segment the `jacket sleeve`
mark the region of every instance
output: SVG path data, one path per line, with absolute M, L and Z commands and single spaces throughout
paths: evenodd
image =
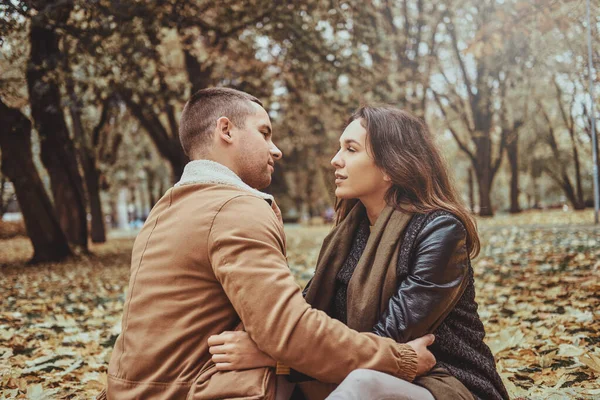
M 466 230 L 460 221 L 453 216 L 443 215 L 435 218 L 425 226 L 417 238 L 417 244 L 409 274 L 399 285 L 397 292 L 391 298 L 387 308 L 374 328 L 374 332 L 379 335 L 392 338 L 401 344 L 434 331 L 453 308 L 466 288 L 468 268 L 468 254 L 466 246 Z
M 208 240 L 209 257 L 216 277 L 244 325 L 250 337 L 260 349 L 275 359 L 301 372 L 327 383 L 339 383 L 353 370 L 360 368 L 374 369 L 411 381 L 415 378 L 416 371 L 416 353 L 407 345 L 399 344 L 388 338 L 383 338 L 371 333 L 358 333 L 319 310 L 313 309 L 307 304 L 287 265 L 283 237 L 283 229 L 266 201 L 253 196 L 243 195 L 227 201 L 214 218 Z

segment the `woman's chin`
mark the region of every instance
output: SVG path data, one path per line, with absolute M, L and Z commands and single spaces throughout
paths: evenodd
M 353 198 L 354 197 L 349 196 L 348 193 L 341 188 L 339 187 L 337 187 L 335 191 L 335 196 L 339 199 L 341 200 L 345 200 Z

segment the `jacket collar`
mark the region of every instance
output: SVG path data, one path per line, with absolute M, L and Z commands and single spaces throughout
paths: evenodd
M 274 201 L 273 196 L 255 189 L 251 187 L 244 182 L 231 170 L 222 164 L 208 160 L 194 160 L 186 164 L 183 173 L 179 182 L 175 184 L 175 187 L 192 184 L 221 184 L 235 187 L 253 194 L 264 199 L 270 203 Z

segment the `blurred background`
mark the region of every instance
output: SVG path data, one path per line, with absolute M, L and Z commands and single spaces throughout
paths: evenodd
M 417 0 L 360 2 L 338 1 L 252 1 L 136 1 L 3 1 L 0 10 L 1 25 L 0 86 L 2 137 L 2 165 L 0 213 L 10 220 L 42 199 L 19 200 L 14 181 L 23 175 L 42 184 L 32 196 L 54 198 L 56 209 L 36 210 L 37 218 L 57 218 L 70 241 L 86 246 L 86 219 L 91 223 L 90 237 L 96 242 L 104 240 L 106 230 L 142 222 L 154 203 L 178 178 L 187 160 L 178 142 L 178 121 L 183 105 L 194 91 L 211 86 L 227 86 L 246 91 L 262 99 L 273 120 L 276 141 L 285 154 L 269 190 L 276 195 L 287 220 L 305 220 L 327 213 L 334 201 L 332 171 L 329 161 L 336 151 L 337 141 L 351 112 L 362 104 L 385 103 L 404 108 L 426 119 L 444 152 L 466 204 L 482 216 L 534 208 L 563 208 L 579 210 L 593 206 L 592 150 L 585 11 L 585 1 L 498 0 L 474 1 Z M 599 65 L 597 26 L 593 26 L 593 56 Z M 598 25 L 598 2 L 592 2 L 593 21 Z
M 210 86 L 228 86 L 259 96 L 273 120 L 274 140 L 284 153 L 268 191 L 276 196 L 290 230 L 290 263 L 301 284 L 310 276 L 325 228 L 301 229 L 332 221 L 335 188 L 330 162 L 349 116 L 360 104 L 385 103 L 401 107 L 425 119 L 441 148 L 465 203 L 479 218 L 485 248 L 478 265 L 489 273 L 479 293 L 495 287 L 514 288 L 501 280 L 510 278 L 512 264 L 524 266 L 515 276 L 523 281 L 555 272 L 583 279 L 554 281 L 586 288 L 585 303 L 571 322 L 585 323 L 598 307 L 597 285 L 588 282 L 597 270 L 599 231 L 593 227 L 592 118 L 598 115 L 598 104 L 592 111 L 589 82 L 586 2 L 581 0 L 306 0 L 298 1 L 226 0 L 220 1 L 0 0 L 0 254 L 6 303 L 0 322 L 0 360 L 11 360 L 0 379 L 12 396 L 32 396 L 64 385 L 64 381 L 36 386 L 49 361 L 28 342 L 43 330 L 50 330 L 42 341 L 55 356 L 61 342 L 49 344 L 49 338 L 75 327 L 86 332 L 99 330 L 89 341 L 101 343 L 93 364 L 83 357 L 81 363 L 93 376 L 88 391 L 97 390 L 107 352 L 111 347 L 127 281 L 130 241 L 159 197 L 177 181 L 187 161 L 177 138 L 180 110 L 193 92 Z M 524 394 L 534 386 L 559 389 L 580 386 L 597 378 L 600 371 L 585 365 L 574 381 L 554 373 L 545 384 L 530 374 L 545 373 L 551 360 L 521 362 L 533 370 L 504 372 L 512 394 Z M 498 340 L 515 340 L 514 328 L 525 318 L 505 304 L 513 292 L 488 292 L 483 315 Z M 600 66 L 600 4 L 591 1 L 592 62 Z M 71 363 L 48 370 L 74 382 L 73 358 L 61 357 Z M 599 342 L 597 329 L 585 333 L 590 350 Z M 535 349 L 536 357 L 562 356 L 551 349 Z M 113 304 L 113 318 L 92 324 L 108 313 L 106 304 Z M 15 344 L 15 336 L 24 329 L 32 335 Z M 493 320 L 495 313 L 507 309 L 504 321 Z M 542 311 L 544 302 L 528 310 L 530 316 Z M 53 292 L 58 296 L 54 308 L 47 306 Z M 523 332 L 534 341 L 540 329 Z M 89 304 L 78 314 L 72 304 Z M 599 79 L 594 69 L 591 79 L 598 89 Z M 520 345 L 515 343 L 494 350 L 505 351 Z M 29 268 L 28 261 L 41 264 L 38 270 Z M 537 252 L 518 244 L 541 246 Z M 35 307 L 31 317 L 22 307 Z M 555 286 L 541 285 L 539 294 Z

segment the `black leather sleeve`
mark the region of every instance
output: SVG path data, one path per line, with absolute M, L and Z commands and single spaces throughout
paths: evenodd
M 398 342 L 407 342 L 435 330 L 452 309 L 464 291 L 467 284 L 468 264 L 468 255 L 466 245 L 466 229 L 456 217 L 448 215 L 441 215 L 429 222 L 419 234 L 416 247 L 409 270 L 409 275 L 399 283 L 398 291 L 391 298 L 387 308 L 373 330 L 378 335 L 392 338 Z

